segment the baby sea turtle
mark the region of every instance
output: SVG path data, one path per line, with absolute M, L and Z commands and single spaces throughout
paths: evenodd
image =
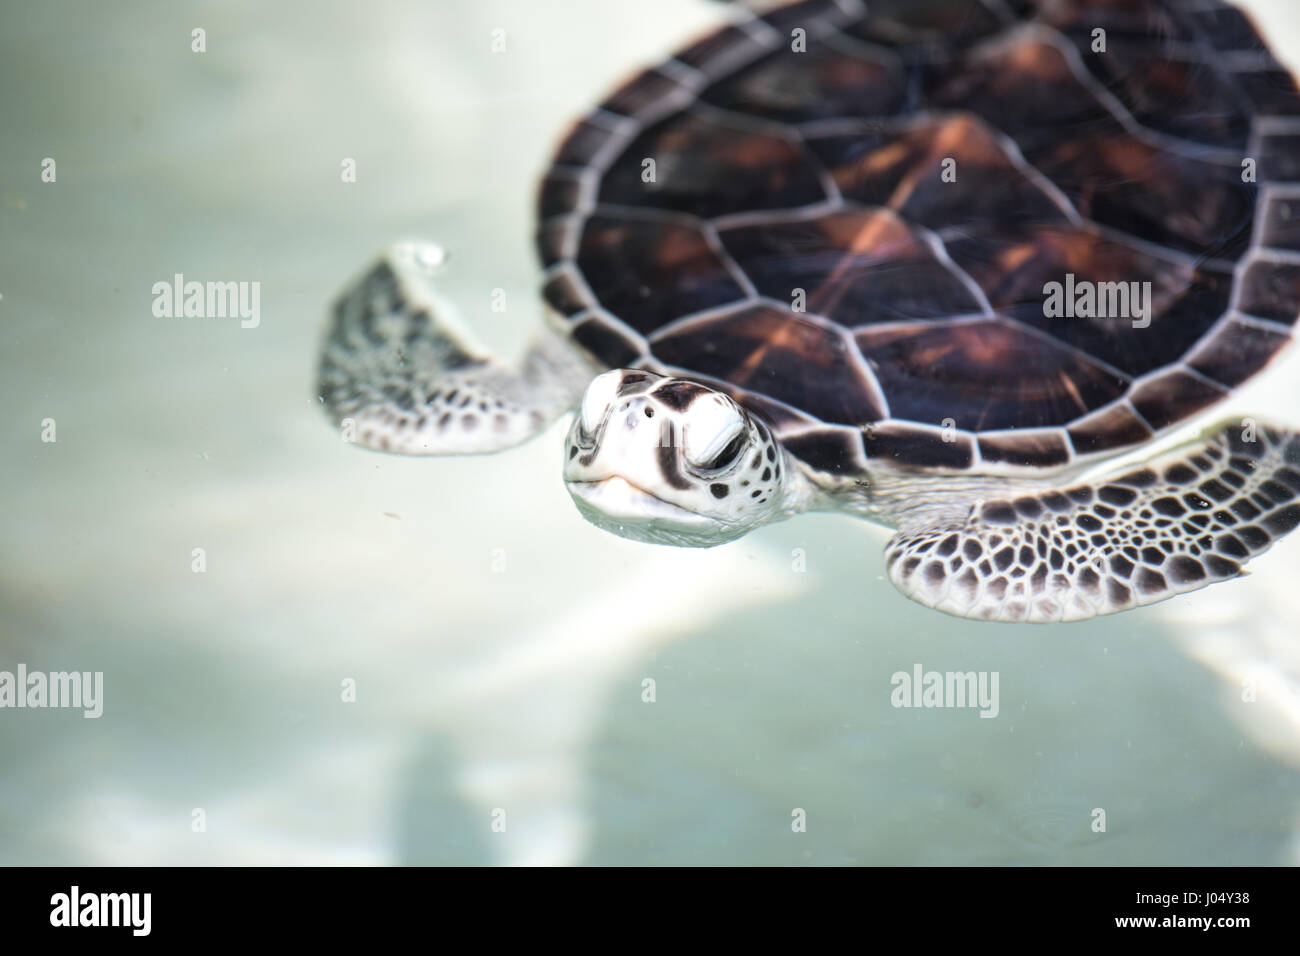
M 320 367 L 319 396 L 363 446 L 404 454 L 489 453 L 522 442 L 571 409 L 563 477 L 581 513 L 598 526 L 639 541 L 710 547 L 802 511 L 844 511 L 897 529 L 885 550 L 889 578 L 910 598 L 953 615 L 1011 621 L 1075 620 L 1140 606 L 1241 574 L 1242 565 L 1300 522 L 1300 437 L 1247 419 L 1209 424 L 1184 441 L 1164 437 L 1202 418 L 1287 346 L 1300 308 L 1300 93 L 1243 13 L 1215 0 L 815 0 L 735 20 L 625 85 L 572 128 L 540 185 L 537 244 L 545 272 L 546 328 L 514 368 L 472 348 L 434 288 L 435 246 L 397 245 L 338 299 Z M 1149 444 L 1153 459 L 1121 467 L 1115 459 Z

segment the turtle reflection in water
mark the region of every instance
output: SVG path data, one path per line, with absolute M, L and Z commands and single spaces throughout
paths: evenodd
M 403 454 L 489 453 L 523 442 L 572 409 L 562 478 L 582 514 L 598 526 L 639 541 L 710 547 L 803 511 L 842 511 L 896 528 L 884 554 L 890 580 L 910 598 L 953 615 L 1008 621 L 1076 620 L 1149 604 L 1241 574 L 1243 564 L 1300 522 L 1300 438 L 1279 428 L 1214 418 L 1214 407 L 1284 350 L 1300 309 L 1300 93 L 1243 13 L 1211 0 L 828 0 L 747 14 L 637 77 L 580 120 L 561 144 L 539 190 L 537 245 L 544 270 L 545 325 L 518 365 L 508 366 L 474 348 L 435 289 L 432 246 L 397 245 L 338 299 L 321 361 L 319 388 L 324 405 L 368 447 Z M 1047 304 L 1065 283 L 1113 301 L 1118 282 L 1150 295 L 1131 318 Z M 1106 463 L 1148 445 L 1154 458 L 1107 471 Z M 1200 418 L 1198 436 L 1172 448 L 1162 438 Z

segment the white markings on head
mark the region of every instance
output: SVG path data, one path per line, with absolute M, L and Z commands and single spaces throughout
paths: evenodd
M 686 546 L 711 546 L 735 539 L 760 524 L 785 516 L 789 475 L 787 460 L 766 426 L 725 394 L 698 383 L 637 370 L 616 370 L 599 375 L 588 388 L 567 440 L 564 479 L 581 513 L 599 527 L 632 539 Z
M 600 374 L 592 381 L 584 395 L 580 411 L 580 422 L 587 436 L 594 437 L 604 418 L 607 409 L 617 395 L 617 391 L 622 380 L 622 373 L 617 369 Z

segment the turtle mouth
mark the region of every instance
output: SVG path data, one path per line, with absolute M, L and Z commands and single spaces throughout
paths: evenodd
M 677 524 L 701 525 L 708 522 L 702 516 L 666 501 L 616 475 L 594 481 L 566 480 L 566 486 L 581 510 L 585 512 L 589 509 L 597 511 L 607 518 L 646 521 L 664 520 Z

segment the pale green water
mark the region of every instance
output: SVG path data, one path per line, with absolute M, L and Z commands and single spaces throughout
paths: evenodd
M 1080 625 L 1033 629 L 959 622 L 907 602 L 882 578 L 881 533 L 847 518 L 803 517 L 706 553 L 655 548 L 614 538 L 582 523 L 560 484 L 560 429 L 504 457 L 427 461 L 366 454 L 342 445 L 313 400 L 314 358 L 326 303 L 375 251 L 400 234 L 433 237 L 454 254 L 443 285 L 490 346 L 515 349 L 538 318 L 530 220 L 534 184 L 565 124 L 637 65 L 659 56 L 722 16 L 703 2 L 462 2 L 5 5 L 0 36 L 0 370 L 8 411 L 0 419 L 0 668 L 104 671 L 104 713 L 0 710 L 0 863 L 720 862 L 725 863 L 1293 863 L 1300 859 L 1300 655 L 1297 646 L 1299 535 L 1254 564 L 1252 577 L 1159 607 Z M 151 286 L 180 272 L 194 278 L 261 282 L 261 324 L 153 317 Z M 890 675 L 924 668 L 999 672 L 1002 712 L 989 721 L 970 711 L 891 708 Z M 1254 411 L 1294 422 L 1300 396 L 1294 361 L 1252 398 Z M 1297 15 L 1282 1 L 1258 4 L 1274 36 L 1296 37 Z M 487 311 L 491 289 L 506 289 L 508 312 Z M 207 30 L 207 53 L 190 52 L 192 28 Z M 357 159 L 358 182 L 339 182 L 345 157 Z M 57 182 L 40 182 L 42 158 L 57 160 Z M 496 27 L 506 29 L 507 53 L 488 52 Z M 1257 702 L 1241 702 L 1241 679 L 1256 680 Z M 791 833 L 793 809 L 807 811 L 807 833 Z M 56 421 L 57 443 L 40 441 L 44 418 Z M 1106 809 L 1107 832 L 1092 832 L 1093 808 Z M 356 680 L 357 702 L 340 701 L 343 680 Z M 192 549 L 205 549 L 207 572 L 192 572 Z M 194 808 L 205 810 L 207 832 L 192 832 Z M 791 570 L 795 548 L 806 552 L 807 573 Z M 656 702 L 642 702 L 644 679 L 656 681 Z

